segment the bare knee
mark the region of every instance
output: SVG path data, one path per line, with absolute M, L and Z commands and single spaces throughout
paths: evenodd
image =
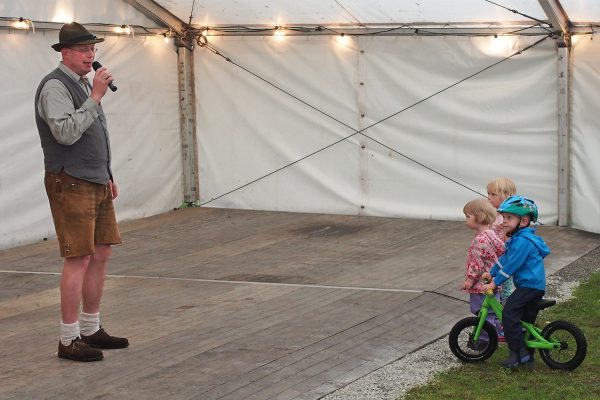
M 106 263 L 110 257 L 110 256 L 112 252 L 110 245 L 96 245 L 95 249 L 95 253 L 91 256 L 95 262 L 104 263 Z
M 64 259 L 64 265 L 65 269 L 71 270 L 85 270 L 89 264 L 91 259 L 91 256 L 80 256 L 76 257 L 68 257 Z

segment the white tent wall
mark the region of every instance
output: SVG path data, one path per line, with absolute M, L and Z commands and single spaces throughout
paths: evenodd
M 584 36 L 577 39 L 573 46 L 573 87 L 571 152 L 572 156 L 572 185 L 571 196 L 572 216 L 571 225 L 575 228 L 593 232 L 600 233 L 600 156 L 600 131 L 598 119 L 598 112 L 600 105 L 600 41 Z
M 97 59 L 110 68 L 116 79 L 118 91 L 114 93 L 108 92 L 102 102 L 107 117 L 112 146 L 113 170 L 120 194 L 116 202 L 118 220 L 139 218 L 167 211 L 182 203 L 182 169 L 178 94 L 177 57 L 174 46 L 157 37 L 107 36 L 105 42 L 98 45 Z M 38 31 L 0 30 L 0 78 L 4 84 L 0 97 L 0 170 L 0 249 L 33 242 L 55 234 L 43 183 L 43 156 L 34 119 L 34 94 L 39 81 L 59 64 L 60 54 L 53 51 L 49 46 L 58 41 L 58 31 Z
M 371 125 L 535 42 L 539 38 L 391 37 L 354 37 L 346 44 L 340 44 L 337 37 L 290 37 L 280 40 L 269 37 L 210 37 L 209 41 L 227 57 L 342 122 L 336 122 L 208 51 L 200 49 L 195 50 L 197 94 L 197 121 L 201 203 L 205 203 Z M 554 41 L 547 41 L 367 130 L 365 134 L 447 176 L 481 193 L 486 194 L 486 183 L 496 176 L 508 176 L 514 179 L 520 192 L 534 198 L 540 205 L 543 223 L 557 223 L 557 130 L 556 53 Z M 358 134 L 344 141 L 247 186 L 208 203 L 212 206 L 287 211 L 316 212 L 443 219 L 461 219 L 463 203 L 479 195 Z
M 321 148 L 352 133 L 349 129 L 226 62 L 207 51 L 198 48 L 195 52 L 197 108 L 200 188 L 201 203 Z M 356 59 L 349 49 L 335 46 L 335 39 L 331 37 L 290 38 L 283 43 L 273 43 L 273 38 L 257 37 L 215 39 L 214 44 L 255 72 L 276 82 L 311 104 L 351 126 L 356 126 L 358 111 L 354 86 L 350 83 L 356 81 Z M 359 172 L 358 153 L 355 139 L 350 139 L 314 156 L 298 168 L 292 167 L 209 205 L 210 206 L 331 213 L 354 213 L 358 192 L 357 181 Z

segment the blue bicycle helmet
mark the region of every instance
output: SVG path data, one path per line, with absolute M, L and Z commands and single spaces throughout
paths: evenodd
M 515 195 L 509 197 L 502 202 L 498 208 L 498 212 L 503 213 L 507 213 L 514 214 L 520 217 L 522 217 L 526 215 L 530 216 L 532 222 L 536 222 L 538 218 L 538 210 L 536 205 L 533 200 L 527 198 L 519 195 Z

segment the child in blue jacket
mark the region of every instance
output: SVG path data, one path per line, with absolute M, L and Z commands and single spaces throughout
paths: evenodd
M 526 347 L 520 320 L 533 323 L 537 317 L 538 311 L 534 304 L 544 296 L 546 283 L 543 259 L 551 252 L 541 237 L 535 235 L 534 229 L 529 227 L 532 222 L 536 222 L 538 217 L 538 209 L 533 201 L 524 197 L 516 195 L 506 199 L 498 208 L 503 217 L 503 225 L 509 238 L 506 244 L 506 252 L 500 257 L 498 261 L 484 277 L 493 278 L 491 282 L 482 288 L 483 292 L 490 289 L 494 290 L 505 282 L 511 276 L 516 289 L 508 298 L 503 310 L 503 322 L 505 338 L 509 348 L 509 358 L 501 364 L 507 368 L 512 368 L 525 363 L 533 361 L 533 353 L 529 353 Z

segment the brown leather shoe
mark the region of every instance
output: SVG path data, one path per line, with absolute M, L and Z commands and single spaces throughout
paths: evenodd
M 105 349 L 119 349 L 128 347 L 129 343 L 127 338 L 123 338 L 112 336 L 110 336 L 100 325 L 100 329 L 92 335 L 88 336 L 81 334 L 81 340 L 88 345 L 94 348 Z
M 92 348 L 84 342 L 78 337 L 73 340 L 68 346 L 64 346 L 59 339 L 58 352 L 58 358 L 68 359 L 76 361 L 86 362 L 99 361 L 103 359 L 103 355 L 102 351 Z

